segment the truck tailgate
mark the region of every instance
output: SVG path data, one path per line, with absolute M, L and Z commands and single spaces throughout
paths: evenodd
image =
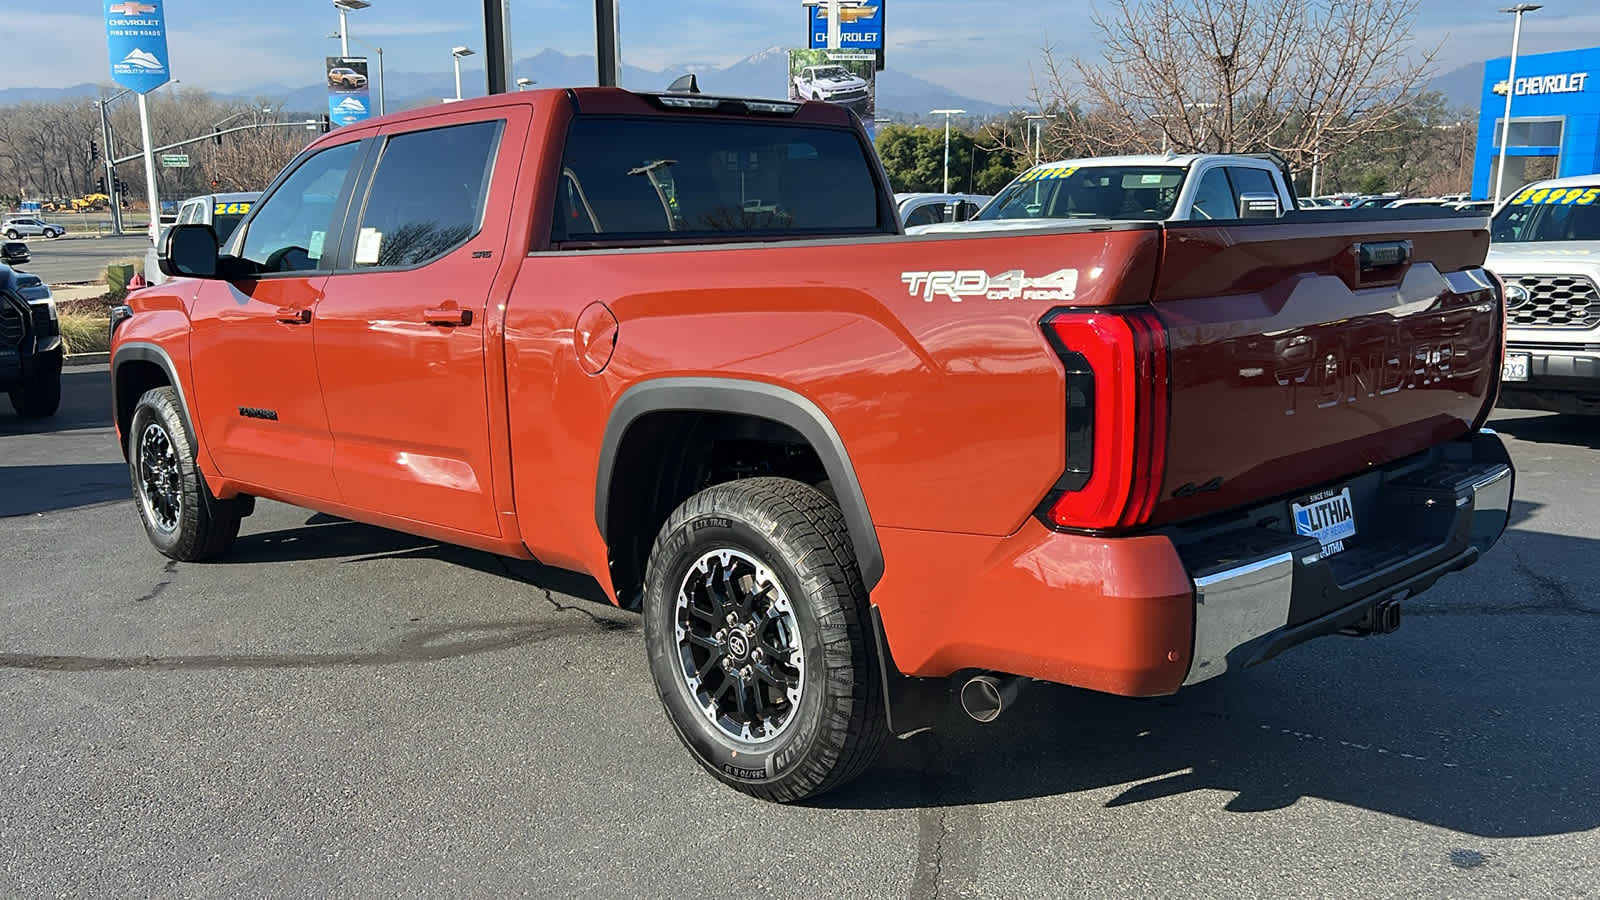
M 1168 333 L 1171 388 L 1165 476 L 1152 523 L 1185 519 L 1316 486 L 1426 450 L 1469 431 L 1490 405 L 1498 380 L 1502 335 L 1498 288 L 1482 268 L 1489 237 L 1480 219 L 1425 218 L 1387 221 L 1320 221 L 1310 217 L 1274 224 L 1168 226 L 1152 302 Z

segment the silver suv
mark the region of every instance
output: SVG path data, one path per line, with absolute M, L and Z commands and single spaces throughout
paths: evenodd
M 0 226 L 0 232 L 8 239 L 15 240 L 22 237 L 33 236 L 41 236 L 47 238 L 55 238 L 65 234 L 66 230 L 65 226 L 45 222 L 39 219 L 20 217 L 7 219 Z

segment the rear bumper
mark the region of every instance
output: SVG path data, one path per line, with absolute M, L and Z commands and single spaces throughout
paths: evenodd
M 1359 531 L 1342 552 L 1323 559 L 1318 541 L 1294 534 L 1287 497 L 1203 522 L 1134 537 L 1106 538 L 1053 532 L 1033 522 L 1007 539 L 881 529 L 887 572 L 873 594 L 895 665 L 906 675 L 938 677 L 969 669 L 992 670 L 1130 696 L 1156 696 L 1271 657 L 1295 644 L 1356 625 L 1378 603 L 1424 590 L 1444 574 L 1469 566 L 1497 541 L 1507 524 L 1515 476 L 1499 436 L 1487 430 L 1395 464 L 1323 488 L 1350 489 Z
M 1529 379 L 1525 382 L 1502 382 L 1497 406 L 1504 408 L 1528 409 L 1571 414 L 1600 414 L 1600 351 L 1578 346 L 1570 350 L 1521 347 L 1512 342 L 1507 349 L 1507 353 L 1526 353 L 1529 357 Z

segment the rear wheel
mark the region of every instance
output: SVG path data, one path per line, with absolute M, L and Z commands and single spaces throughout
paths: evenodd
M 644 631 L 652 675 L 669 720 L 696 760 L 723 782 L 761 799 L 790 802 L 821 794 L 857 776 L 871 763 L 887 734 L 875 649 L 868 625 L 867 596 L 839 508 L 810 486 L 782 478 L 751 478 L 713 486 L 685 501 L 668 519 L 652 549 L 646 581 Z
M 14 229 L 10 229 L 5 232 L 5 238 L 12 240 L 17 240 L 19 237 L 19 233 Z
M 39 418 L 51 416 L 57 412 L 61 398 L 62 361 L 58 354 L 51 360 L 41 361 L 35 373 L 18 386 L 9 391 L 9 400 L 16 414 L 25 418 Z
M 235 540 L 245 508 L 240 500 L 219 501 L 213 497 L 196 463 L 194 445 L 183 419 L 178 394 L 172 387 L 158 387 L 144 393 L 135 407 L 127 437 L 129 466 L 139 512 L 151 543 L 164 555 L 180 561 L 197 561 L 214 558 L 226 552 Z

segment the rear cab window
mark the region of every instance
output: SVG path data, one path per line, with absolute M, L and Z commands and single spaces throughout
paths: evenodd
M 725 118 L 581 115 L 572 120 L 562 158 L 551 238 L 557 244 L 648 241 L 714 242 L 719 240 L 796 238 L 897 232 L 898 221 L 888 221 L 866 148 L 852 129 L 764 120 L 745 121 Z

